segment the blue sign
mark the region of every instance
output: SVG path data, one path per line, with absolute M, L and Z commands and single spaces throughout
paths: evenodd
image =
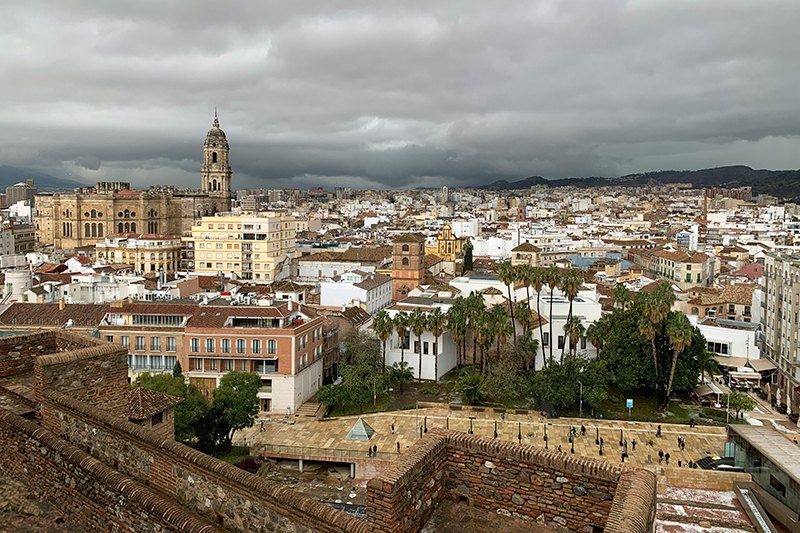
M 633 403 L 634 403 L 633 399 L 627 399 L 626 402 L 626 407 L 629 409 L 633 408 Z

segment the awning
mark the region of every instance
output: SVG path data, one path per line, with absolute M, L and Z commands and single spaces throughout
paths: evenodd
M 749 366 L 759 373 L 771 371 L 777 369 L 776 365 L 767 359 L 751 359 L 749 362 Z
M 722 392 L 719 388 L 712 384 L 702 384 L 697 386 L 694 390 L 695 396 L 702 397 L 717 394 L 722 394 Z
M 747 362 L 747 358 L 741 357 L 736 357 L 716 355 L 715 354 L 714 358 L 720 366 L 736 368 L 746 366 Z

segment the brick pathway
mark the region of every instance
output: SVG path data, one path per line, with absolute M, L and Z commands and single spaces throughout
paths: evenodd
M 660 448 L 671 455 L 670 464 L 677 466 L 678 461 L 698 460 L 710 453 L 721 456 L 726 438 L 725 428 L 719 427 L 698 427 L 691 429 L 686 425 L 662 424 L 662 438 L 655 438 L 657 424 L 614 420 L 572 419 L 545 420 L 537 414 L 520 415 L 508 414 L 503 422 L 495 412 L 450 411 L 444 408 L 421 408 L 417 410 L 409 410 L 363 415 L 363 419 L 376 430 L 370 442 L 349 441 L 344 439 L 358 417 L 351 416 L 319 421 L 311 419 L 293 418 L 294 424 L 286 424 L 281 417 L 276 417 L 264 424 L 264 432 L 259 431 L 259 425 L 236 433 L 234 444 L 252 446 L 254 454 L 262 444 L 331 449 L 367 456 L 367 448 L 377 444 L 380 458 L 387 458 L 381 452 L 396 454 L 398 441 L 402 453 L 415 443 L 426 420 L 428 428 L 443 427 L 466 432 L 470 429 L 470 417 L 474 417 L 472 424 L 474 434 L 491 439 L 497 426 L 498 439 L 517 442 L 520 429 L 523 444 L 545 447 L 544 434 L 546 424 L 549 449 L 557 451 L 559 444 L 563 452 L 570 453 L 569 430 L 572 425 L 578 429 L 579 435 L 575 440 L 575 454 L 617 462 L 621 462 L 620 431 L 629 442 L 627 463 L 639 466 L 647 465 L 648 450 L 645 443 L 649 438 L 654 441 L 651 455 L 653 463 L 658 463 L 657 453 Z M 595 443 L 596 427 L 604 441 L 604 455 L 599 457 L 599 448 Z M 686 437 L 686 448 L 683 452 L 678 449 L 677 436 Z M 580 422 L 586 425 L 586 435 L 580 436 Z M 631 445 L 634 438 L 638 443 L 635 451 Z M 394 422 L 395 432 L 390 429 Z

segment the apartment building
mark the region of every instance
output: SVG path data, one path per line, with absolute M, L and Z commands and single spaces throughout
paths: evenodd
M 642 266 L 645 271 L 662 279 L 668 280 L 683 290 L 696 286 L 712 286 L 715 274 L 715 257 L 701 252 L 690 253 L 682 250 L 660 249 L 651 252 L 645 251 L 630 254 L 631 260 Z
M 114 303 L 99 326 L 101 338 L 127 347 L 129 351 L 129 375 L 132 379 L 144 372 L 171 372 L 176 361 L 180 361 L 185 377 L 209 397 L 226 372 L 234 370 L 255 373 L 261 377 L 262 386 L 258 394 L 261 412 L 292 413 L 318 390 L 323 378 L 323 318 L 307 308 L 290 301 L 270 306 L 245 306 L 160 303 Z
M 132 265 L 133 269 L 142 273 L 163 271 L 168 272 L 175 272 L 180 268 L 181 238 L 172 236 L 129 233 L 107 235 L 104 240 L 95 245 L 97 261 L 102 264 L 124 263 Z
M 766 254 L 762 285 L 761 314 L 763 337 L 761 351 L 778 366 L 777 388 L 774 393 L 779 405 L 785 406 L 788 414 L 800 412 L 800 347 L 798 343 L 798 313 L 800 313 L 800 252 L 786 253 L 779 252 Z
M 392 296 L 392 279 L 387 276 L 359 270 L 344 273 L 329 282 L 323 282 L 319 283 L 320 291 L 320 305 L 328 307 L 343 307 L 356 306 L 364 308 L 371 316 L 391 304 Z
M 285 214 L 243 215 L 222 214 L 218 216 L 203 217 L 200 223 L 192 226 L 191 236 L 183 237 L 184 253 L 182 260 L 182 268 L 201 274 L 217 274 L 222 272 L 238 279 L 273 281 L 289 277 L 291 262 L 296 256 L 296 223 L 293 217 Z

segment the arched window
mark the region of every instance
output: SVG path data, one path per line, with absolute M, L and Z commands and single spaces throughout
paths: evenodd
M 211 190 L 214 191 L 218 190 L 217 187 L 218 187 L 216 179 L 211 181 L 213 182 L 212 183 Z
M 698 315 L 699 313 L 699 309 L 696 307 L 692 307 L 691 315 Z
M 118 233 L 123 233 L 124 231 L 124 227 L 122 222 L 118 223 Z
M 408 266 L 409 264 L 409 259 L 407 257 L 403 257 L 405 258 L 402 258 L 402 265 L 404 266 Z
M 87 223 L 85 223 L 85 237 L 90 237 L 90 225 L 87 221 Z
M 403 245 L 402 246 L 402 251 L 404 252 L 408 252 L 410 250 L 409 245 L 405 244 Z
M 91 236 L 93 237 L 97 237 L 97 227 L 96 223 L 92 223 L 91 226 Z
M 130 231 L 130 224 L 126 222 L 124 225 L 124 231 L 125 233 L 129 233 Z
M 103 229 L 103 223 L 99 223 L 98 226 L 98 237 L 102 237 L 104 236 Z
M 218 159 L 217 152 L 213 152 L 212 155 L 212 163 L 217 163 L 217 157 Z
M 136 231 L 136 223 L 134 222 L 132 223 L 131 224 L 131 229 L 130 231 L 135 233 Z
M 91 212 L 91 218 L 97 218 L 97 211 L 94 209 L 92 209 Z

